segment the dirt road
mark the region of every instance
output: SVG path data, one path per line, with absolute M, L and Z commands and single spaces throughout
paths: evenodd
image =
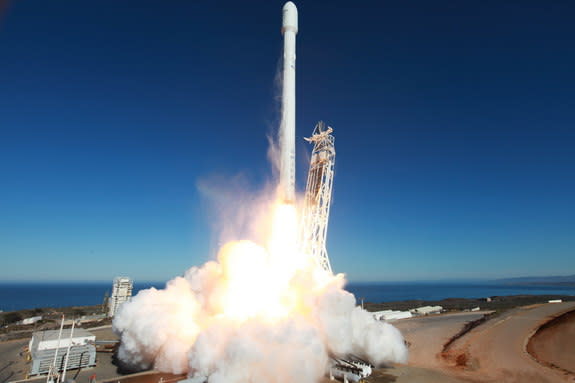
M 531 355 L 526 352 L 526 344 L 537 328 L 551 319 L 565 312 L 575 309 L 575 302 L 564 303 L 535 305 L 514 309 L 476 328 L 469 333 L 452 344 L 447 361 L 454 369 L 459 376 L 469 378 L 482 382 L 539 382 L 543 383 L 564 382 L 575 382 L 575 377 L 569 376 L 538 363 Z

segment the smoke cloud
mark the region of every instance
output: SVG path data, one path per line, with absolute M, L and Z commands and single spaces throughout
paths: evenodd
M 401 333 L 390 324 L 375 320 L 371 314 L 356 306 L 355 296 L 344 290 L 345 280 L 343 274 L 333 275 L 320 268 L 310 257 L 297 253 L 297 216 L 294 206 L 275 203 L 268 209 L 273 217 L 262 218 L 266 225 L 271 225 L 265 246 L 247 240 L 228 242 L 218 253 L 217 260 L 207 262 L 203 266 L 190 268 L 183 276 L 172 279 L 160 290 L 153 288 L 142 291 L 122 306 L 113 321 L 114 330 L 122 337 L 117 357 L 125 364 L 136 369 L 154 368 L 163 372 L 186 373 L 195 382 L 226 383 L 263 381 L 280 383 L 297 381 L 305 383 L 316 383 L 329 369 L 329 356 L 345 357 L 349 353 L 368 360 L 375 365 L 392 362 L 406 362 L 407 350 Z

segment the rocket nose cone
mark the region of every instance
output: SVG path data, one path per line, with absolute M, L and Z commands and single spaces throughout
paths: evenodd
M 293 2 L 289 1 L 284 4 L 283 9 L 285 11 L 289 9 L 292 9 L 297 12 L 297 8 Z
M 285 32 L 287 30 L 291 30 L 297 33 L 298 29 L 298 16 L 297 9 L 294 3 L 289 1 L 284 4 L 283 9 L 283 15 L 282 32 Z

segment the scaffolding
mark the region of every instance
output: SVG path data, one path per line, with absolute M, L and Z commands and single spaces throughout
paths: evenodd
M 327 127 L 321 120 L 315 127 L 311 137 L 305 139 L 314 145 L 311 156 L 306 188 L 303 211 L 302 242 L 303 252 L 313 256 L 321 267 L 328 272 L 332 272 L 330 263 L 326 248 L 326 239 L 332 190 L 335 159 L 334 137 L 330 134 L 334 131 L 331 127 Z

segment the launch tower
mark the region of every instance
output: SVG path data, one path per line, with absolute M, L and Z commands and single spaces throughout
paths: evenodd
M 112 294 L 108 302 L 108 316 L 113 318 L 119 308 L 122 304 L 130 299 L 132 295 L 133 285 L 133 281 L 128 277 L 116 277 L 114 280 Z
M 331 268 L 326 249 L 326 238 L 332 189 L 335 154 L 334 143 L 334 138 L 331 134 L 333 128 L 327 127 L 320 121 L 316 126 L 311 137 L 305 139 L 314 144 L 307 181 L 302 222 L 302 231 L 301 246 L 304 253 L 313 256 L 321 267 L 331 273 Z M 282 79 L 282 112 L 279 136 L 280 159 L 279 164 L 279 195 L 284 203 L 295 203 L 295 116 L 296 106 L 295 102 L 296 38 L 298 31 L 298 14 L 296 6 L 289 0 L 282 9 L 282 33 L 284 37 L 284 43 Z
M 311 157 L 305 193 L 302 230 L 302 243 L 304 253 L 313 256 L 325 271 L 332 272 L 326 248 L 326 239 L 332 190 L 335 159 L 335 152 L 333 131 L 331 127 L 327 127 L 321 120 L 315 127 L 311 137 L 305 139 L 314 145 Z

